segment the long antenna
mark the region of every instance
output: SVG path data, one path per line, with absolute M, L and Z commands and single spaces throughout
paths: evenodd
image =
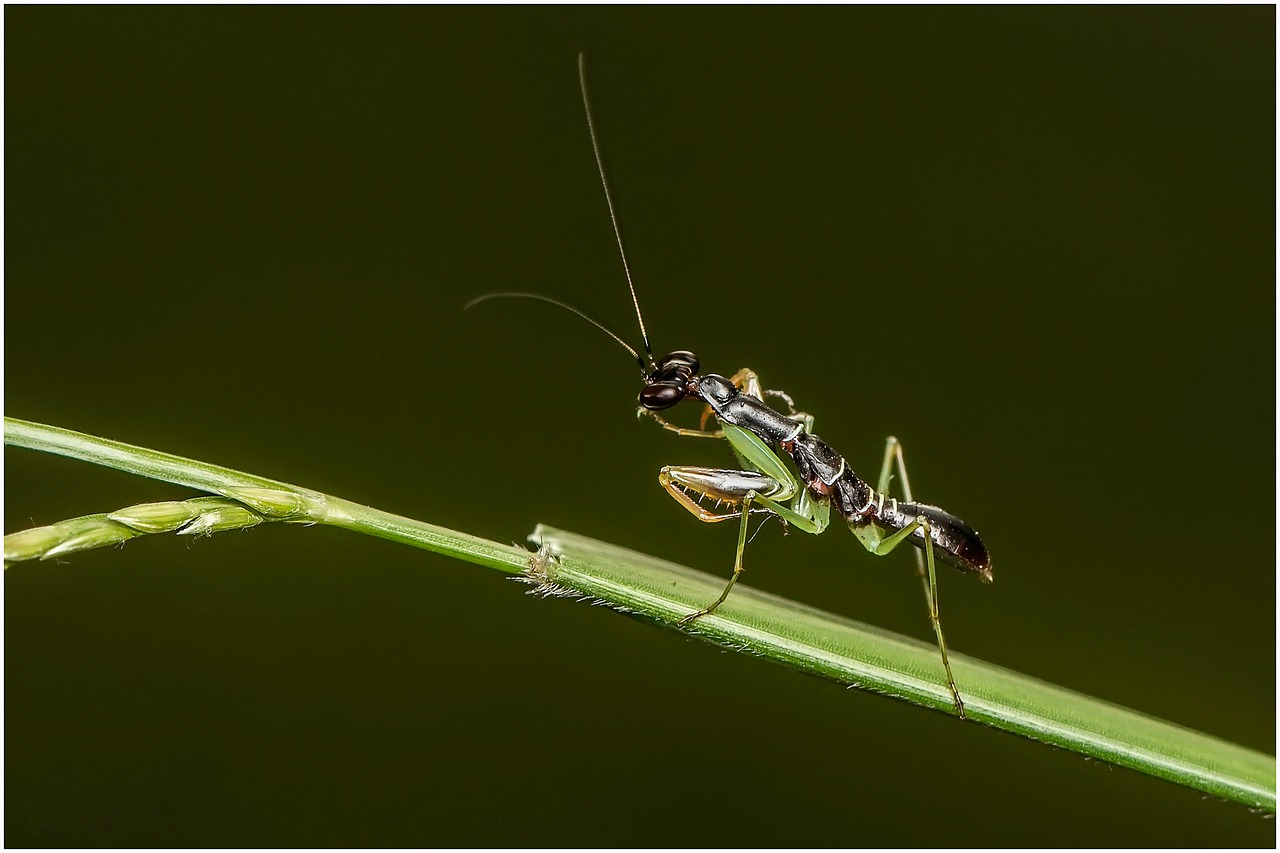
M 629 267 L 611 194 L 607 180 L 595 127 L 594 117 L 588 94 L 586 75 L 585 52 L 580 52 L 578 58 L 580 86 L 594 153 L 597 164 L 622 262 L 639 324 L 645 351 L 651 365 L 653 365 L 652 351 L 645 327 Z
M 644 359 L 628 344 L 624 340 L 602 324 L 578 309 L 556 299 L 539 294 L 523 292 L 497 292 L 482 295 L 471 300 L 463 307 L 464 312 L 479 303 L 496 298 L 523 298 L 541 301 L 557 306 L 574 314 L 592 324 L 611 337 L 632 355 L 640 366 L 642 375 L 646 375 L 646 367 Z

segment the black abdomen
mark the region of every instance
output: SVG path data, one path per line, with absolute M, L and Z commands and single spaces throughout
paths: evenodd
M 891 532 L 902 530 L 922 515 L 929 523 L 935 548 L 943 561 L 963 571 L 980 575 L 987 583 L 992 580 L 990 557 L 977 532 L 962 520 L 935 506 L 913 502 L 885 500 L 883 505 L 876 514 L 879 523 Z M 923 532 L 918 530 L 907 538 L 915 547 L 924 548 Z

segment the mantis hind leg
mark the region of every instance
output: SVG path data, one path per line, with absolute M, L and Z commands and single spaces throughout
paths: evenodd
M 914 524 L 885 540 L 885 544 L 892 542 L 885 551 L 890 550 L 917 529 L 921 529 L 924 537 L 924 549 L 915 551 L 917 573 L 921 580 L 944 669 L 948 686 L 959 718 L 965 719 L 964 705 L 956 685 L 949 660 L 947 647 L 939 614 L 935 559 L 931 528 L 927 520 L 920 516 Z M 895 463 L 904 498 L 909 502 L 914 501 L 906 470 L 901 442 L 891 435 L 887 440 L 878 487 L 880 494 L 887 495 Z

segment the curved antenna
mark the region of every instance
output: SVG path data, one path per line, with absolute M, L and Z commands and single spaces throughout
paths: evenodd
M 526 298 L 545 302 L 554 305 L 570 312 L 585 320 L 610 336 L 635 358 L 641 369 L 642 376 L 647 374 L 645 361 L 633 348 L 617 335 L 602 324 L 578 309 L 561 301 L 540 294 L 521 292 L 497 292 L 482 295 L 471 300 L 462 309 L 466 310 L 477 304 L 491 299 L 502 298 Z
M 605 173 L 602 157 L 596 132 L 594 118 L 588 94 L 586 75 L 585 52 L 579 52 L 578 65 L 581 91 L 594 153 L 619 251 L 639 324 L 645 349 L 650 365 L 654 364 L 652 351 L 643 320 L 629 267 L 611 194 Z

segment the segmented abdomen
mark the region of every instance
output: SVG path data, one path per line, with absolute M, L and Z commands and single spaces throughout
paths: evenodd
M 818 437 L 808 433 L 800 433 L 791 441 L 783 443 L 783 447 L 792 456 L 801 478 L 816 496 L 829 498 L 834 508 L 854 526 L 877 523 L 889 533 L 900 531 L 922 516 L 929 524 L 935 551 L 941 560 L 963 571 L 980 575 L 984 580 L 991 581 L 991 563 L 989 555 L 976 531 L 960 519 L 937 507 L 916 502 L 899 501 L 879 494 L 853 472 L 837 452 Z M 924 534 L 918 530 L 907 538 L 915 547 L 924 548 Z
M 985 581 L 990 582 L 992 578 L 990 557 L 977 532 L 962 520 L 940 508 L 926 504 L 886 499 L 875 516 L 879 523 L 891 532 L 904 529 L 921 516 L 929 523 L 936 554 L 945 562 L 961 570 L 979 575 Z M 907 538 L 916 547 L 924 548 L 923 532 L 918 530 Z

